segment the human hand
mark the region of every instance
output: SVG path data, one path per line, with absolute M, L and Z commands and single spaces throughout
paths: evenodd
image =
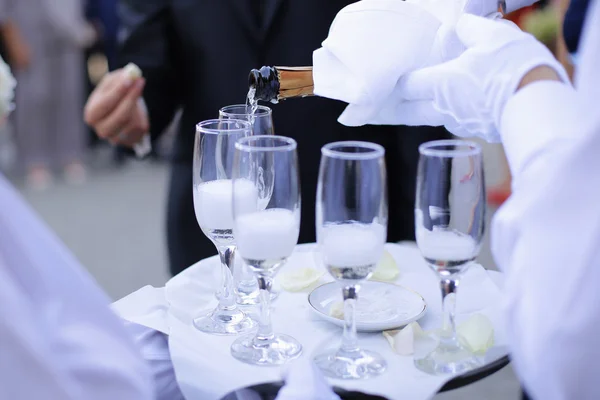
M 466 47 L 466 51 L 455 59 L 438 65 L 417 70 L 404 76 L 399 82 L 394 91 L 397 101 L 381 113 L 373 122 L 379 124 L 390 123 L 417 126 L 421 125 L 438 126 L 443 125 L 451 132 L 459 136 L 479 136 L 489 141 L 499 141 L 499 123 L 505 104 L 522 84 L 524 80 L 545 80 L 557 78 L 568 84 L 569 80 L 562 66 L 546 48 L 532 36 L 521 31 L 513 25 L 469 15 L 462 15 L 456 26 L 456 34 Z M 538 68 L 543 66 L 545 73 L 540 74 Z M 553 70 L 556 74 L 548 74 L 548 69 Z M 533 70 L 538 71 L 531 76 Z
M 143 78 L 134 78 L 124 69 L 120 69 L 107 74 L 100 82 L 89 97 L 84 110 L 84 116 L 85 122 L 95 129 L 98 136 L 113 143 L 131 147 L 140 141 L 149 131 L 149 120 L 141 97 L 145 83 Z

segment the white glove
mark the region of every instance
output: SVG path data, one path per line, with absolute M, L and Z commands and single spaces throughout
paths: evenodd
M 344 125 L 355 126 L 371 123 L 388 103 L 398 80 L 406 73 L 422 67 L 433 65 L 455 58 L 466 49 L 455 33 L 454 26 L 459 16 L 466 12 L 475 13 L 493 18 L 497 16 L 497 0 L 362 0 L 347 6 L 338 13 L 332 24 L 327 38 L 313 55 L 314 93 L 319 96 L 340 100 L 350 104 L 338 120 Z
M 535 67 L 546 65 L 554 69 L 565 83 L 570 81 L 562 66 L 554 57 L 549 50 L 529 34 L 523 32 L 513 25 L 466 14 L 461 16 L 456 26 L 457 36 L 468 49 L 457 58 L 442 64 L 421 69 L 408 74 L 398 82 L 394 91 L 396 98 L 370 122 L 376 124 L 390 124 L 444 126 L 451 132 L 459 136 L 479 136 L 491 142 L 500 141 L 498 130 L 502 112 L 507 101 L 515 92 L 524 75 Z
M 407 2 L 417 5 L 430 13 L 443 23 L 454 26 L 461 15 L 467 13 L 488 18 L 499 18 L 503 16 L 499 11 L 499 0 L 446 0 L 442 1 L 438 0 L 404 0 Z
M 339 396 L 334 393 L 331 387 L 327 382 L 321 372 L 312 361 L 304 357 L 299 359 L 292 364 L 287 372 L 286 381 L 285 385 L 278 393 L 276 400 L 340 400 Z
M 441 22 L 420 6 L 397 0 L 363 0 L 345 7 L 338 14 L 332 24 L 327 38 L 313 56 L 314 93 L 319 96 L 340 100 L 351 104 L 339 119 L 343 124 L 352 126 L 365 124 L 376 115 L 391 94 L 399 78 L 408 72 L 424 66 L 438 63 L 444 60 L 436 52 L 434 44 Z M 435 0 L 441 3 L 448 0 Z

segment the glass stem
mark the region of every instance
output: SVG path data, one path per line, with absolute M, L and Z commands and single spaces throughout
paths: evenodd
M 260 317 L 258 330 L 255 339 L 258 344 L 270 341 L 274 336 L 271 320 L 270 309 L 270 300 L 271 298 L 270 293 L 272 285 L 272 277 L 262 275 L 257 277 L 258 284 L 260 292 Z
M 236 308 L 234 285 L 232 273 L 232 269 L 234 265 L 235 252 L 236 248 L 235 246 L 224 246 L 218 248 L 218 250 L 221 262 L 221 288 L 217 293 L 217 297 L 219 301 L 218 310 L 232 310 Z
M 443 322 L 442 331 L 440 335 L 440 342 L 442 345 L 454 347 L 458 345 L 456 330 L 455 314 L 456 308 L 456 292 L 460 281 L 452 279 L 441 279 L 440 286 L 442 295 L 443 317 Z
M 358 345 L 357 333 L 356 329 L 355 310 L 358 290 L 356 286 L 343 287 L 344 311 L 344 326 L 341 350 L 343 352 L 355 352 L 359 350 Z

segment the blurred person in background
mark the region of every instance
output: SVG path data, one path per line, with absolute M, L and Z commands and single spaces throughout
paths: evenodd
M 101 33 L 98 43 L 98 45 L 106 59 L 109 70 L 117 69 L 117 51 L 118 45 L 117 41 L 119 24 L 117 9 L 118 0 L 86 0 L 86 17 L 88 21 L 98 27 Z
M 19 82 L 16 95 L 17 110 L 15 114 L 16 139 L 19 151 L 19 158 L 26 171 L 28 185 L 35 189 L 43 189 L 52 182 L 52 168 L 62 168 L 66 181 L 80 184 L 85 178 L 86 171 L 83 163 L 85 136 L 80 111 L 83 105 L 84 77 L 81 66 L 83 49 L 92 44 L 97 38 L 96 30 L 84 20 L 81 0 L 0 0 L 5 11 L 21 32 L 23 40 L 30 52 L 30 61 L 24 66 L 15 65 L 15 74 Z
M 15 71 L 24 70 L 29 66 L 31 59 L 31 51 L 19 28 L 8 12 L 8 5 L 0 3 L 0 17 L 3 18 L 0 25 L 1 41 L 1 55 L 11 67 Z
M 577 64 L 577 56 L 579 48 L 579 45 L 584 23 L 586 14 L 588 10 L 590 1 L 588 0 L 570 0 L 570 2 L 564 17 L 563 30 L 564 41 L 569 54 L 571 62 L 575 65 Z
M 70 252 L 45 225 L 0 172 L 0 341 L 2 348 L 0 383 L 0 399 L 15 399 L 77 400 L 82 399 L 177 400 L 184 399 L 176 381 L 165 335 L 157 331 L 120 319 L 110 307 L 109 298 Z M 2 128 L 12 108 L 16 82 L 4 60 L 0 58 L 0 128 Z M 10 21 L 0 8 L 0 28 L 3 34 Z
M 117 38 L 118 27 L 117 4 L 117 0 L 85 0 L 85 16 L 88 22 L 96 26 L 99 32 L 99 37 L 94 45 L 86 49 L 85 53 L 85 58 L 83 67 L 87 75 L 87 85 L 85 97 L 87 98 L 101 78 L 104 75 L 110 70 L 116 68 Z M 88 127 L 87 137 L 89 146 L 93 149 L 102 144 L 106 144 L 98 138 L 93 129 Z
M 119 20 L 117 8 L 118 8 L 118 0 L 86 0 L 86 17 L 90 23 L 97 27 L 101 33 L 100 39 L 95 46 L 86 51 L 86 68 L 97 68 L 87 63 L 102 63 L 107 70 L 106 72 L 114 70 L 118 68 L 118 42 Z M 113 159 L 115 166 L 119 167 L 124 165 L 128 158 L 127 149 L 116 145 L 113 149 Z M 94 147 L 103 142 L 91 128 L 90 131 L 90 144 Z M 99 81 L 95 75 L 88 83 L 88 96 Z
M 85 114 L 87 122 L 104 138 L 116 144 L 130 146 L 149 130 L 155 141 L 181 107 L 183 111 L 173 151 L 167 215 L 167 239 L 171 274 L 176 274 L 199 260 L 215 254 L 215 247 L 202 233 L 195 218 L 192 193 L 192 161 L 196 122 L 217 117 L 221 106 L 244 103 L 248 89 L 248 74 L 251 69 L 265 65 L 303 66 L 312 64 L 312 53 L 327 35 L 330 25 L 338 11 L 354 1 L 342 0 L 245 0 L 202 2 L 155 0 L 120 0 L 120 20 L 123 41 L 120 53 L 120 66 L 132 61 L 142 69 L 144 78 L 133 83 L 119 69 L 108 75 L 98 86 L 88 101 Z M 315 199 L 321 147 L 327 143 L 340 140 L 364 140 L 380 143 L 385 147 L 389 184 L 389 241 L 414 240 L 414 202 L 418 144 L 429 140 L 446 137 L 444 128 L 373 127 L 347 128 L 336 122 L 346 103 L 320 98 L 299 100 L 291 100 L 272 106 L 276 134 L 294 138 L 298 143 L 302 197 L 302 216 L 299 243 L 315 242 Z M 148 109 L 147 115 L 138 103 L 138 98 L 143 96 Z
M 15 70 L 23 70 L 29 65 L 31 58 L 31 52 L 18 27 L 8 14 L 7 10 L 2 8 L 4 5 L 0 0 L 0 56 Z M 0 124 L 0 170 L 5 171 L 11 170 L 16 165 L 16 147 L 14 141 L 14 136 L 13 127 L 10 120 L 6 120 L 4 124 Z
M 525 31 L 532 34 L 550 50 L 565 68 L 571 79 L 574 73 L 575 58 L 588 6 L 590 0 L 542 0 L 533 5 L 516 11 L 506 17 L 514 22 Z M 503 151 L 502 158 L 503 176 L 501 182 L 488 190 L 488 202 L 493 205 L 499 206 L 505 202 L 511 194 L 512 177 Z

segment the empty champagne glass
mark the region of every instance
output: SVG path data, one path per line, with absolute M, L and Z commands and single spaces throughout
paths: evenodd
M 272 109 L 266 106 L 259 105 L 252 115 L 251 109 L 244 104 L 239 104 L 235 105 L 231 105 L 223 107 L 219 110 L 219 119 L 227 119 L 246 120 L 252 124 L 252 135 L 270 135 L 274 134 L 273 120 L 272 115 Z
M 383 254 L 387 231 L 388 211 L 386 173 L 383 147 L 373 143 L 353 141 L 329 143 L 323 147 L 318 181 L 316 213 L 317 239 L 323 262 L 332 277 L 339 283 L 344 298 L 344 327 L 341 347 L 323 352 L 315 357 L 315 361 L 327 377 L 346 379 L 364 379 L 379 375 L 385 371 L 387 365 L 383 357 L 374 352 L 361 349 L 358 345 L 355 316 L 355 308 L 361 282 L 367 279 L 371 276 Z
M 443 326 L 430 348 L 415 353 L 415 364 L 419 369 L 432 374 L 462 373 L 481 365 L 481 360 L 464 347 L 457 338 L 455 322 L 455 310 L 456 292 L 461 274 L 478 255 L 484 231 L 485 209 L 485 190 L 481 147 L 473 142 L 461 140 L 443 140 L 424 143 L 419 147 L 420 157 L 418 171 L 415 212 L 416 240 L 423 257 L 440 279 L 443 311 Z
M 246 120 L 252 124 L 252 135 L 270 135 L 274 134 L 273 127 L 272 110 L 268 107 L 260 105 L 252 112 L 251 108 L 244 104 L 224 106 L 219 111 L 219 119 L 227 119 Z M 253 305 L 259 303 L 259 291 L 256 279 L 253 273 L 245 263 L 238 260 L 233 272 L 237 303 L 241 305 Z M 271 301 L 277 297 L 278 293 L 271 290 Z
M 194 148 L 193 175 L 193 194 L 195 214 L 199 225 L 205 235 L 216 245 L 221 261 L 221 286 L 216 294 L 219 301 L 217 308 L 197 318 L 193 321 L 195 327 L 201 331 L 213 334 L 236 334 L 249 331 L 256 325 L 245 313 L 237 308 L 231 271 L 234 265 L 236 246 L 233 234 L 232 196 L 233 186 L 231 177 L 234 155 L 234 145 L 237 140 L 252 135 L 250 122 L 238 120 L 207 120 L 197 124 Z M 252 197 L 254 193 L 250 192 L 249 196 Z
M 261 312 L 257 334 L 240 338 L 232 344 L 231 352 L 234 357 L 244 362 L 259 365 L 279 365 L 299 356 L 302 350 L 300 343 L 288 335 L 274 333 L 271 323 L 270 310 L 270 292 L 275 274 L 291 255 L 297 243 L 300 223 L 300 188 L 296 142 L 291 138 L 272 136 L 253 136 L 241 139 L 236 144 L 233 192 L 234 235 L 237 242 L 240 255 L 256 276 L 260 292 L 260 302 Z M 249 203 L 246 193 L 251 187 L 258 195 L 258 202 Z

